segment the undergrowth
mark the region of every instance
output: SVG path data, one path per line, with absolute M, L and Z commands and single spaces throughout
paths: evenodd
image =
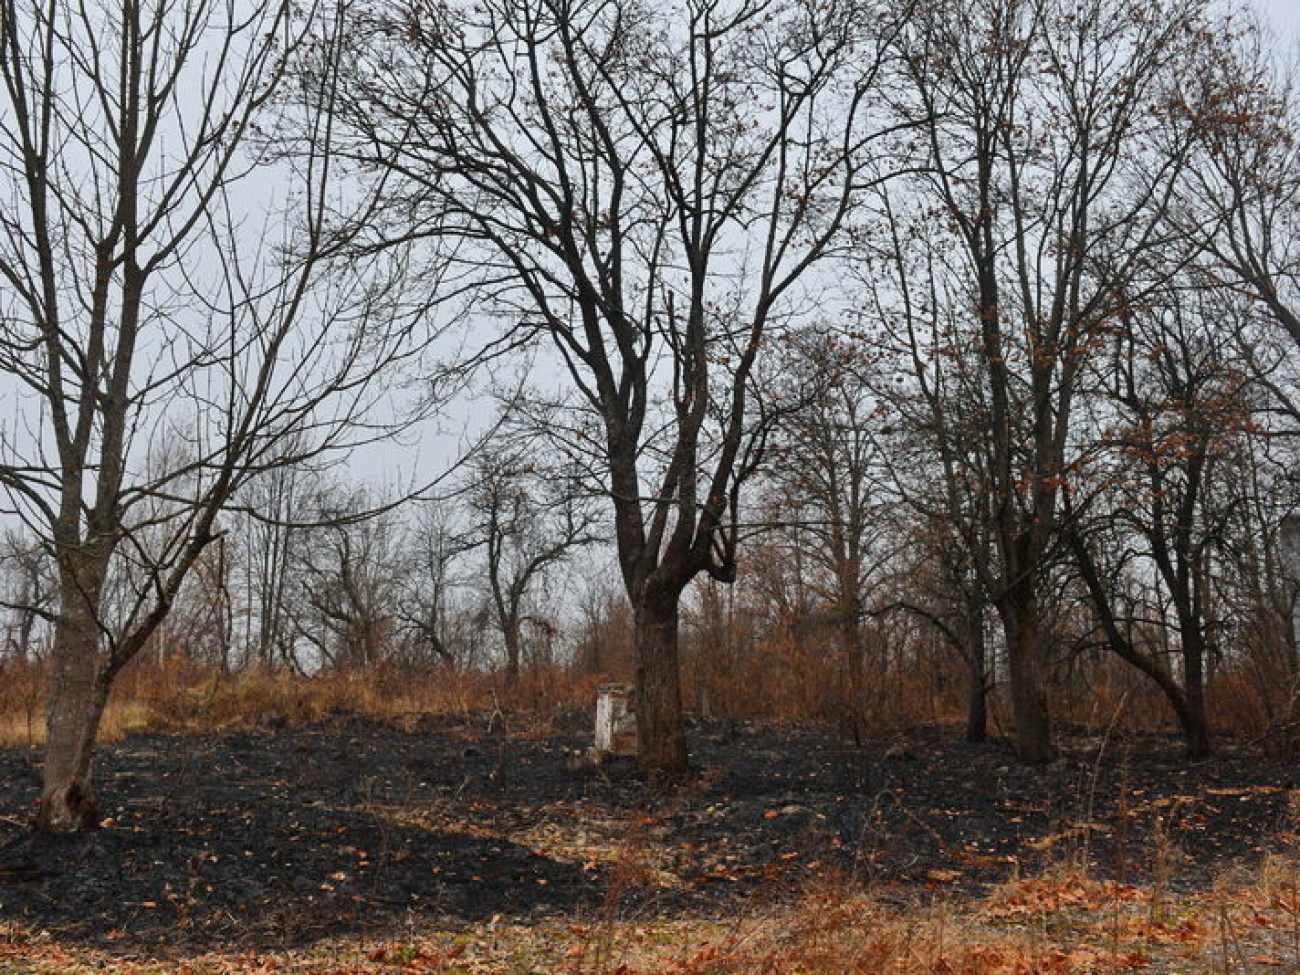
M 545 730 L 559 717 L 592 708 L 597 680 L 558 668 L 529 671 L 511 688 L 497 675 L 473 670 L 374 668 L 363 671 L 332 671 L 309 675 L 252 668 L 226 674 L 176 657 L 161 661 L 137 660 L 117 680 L 101 726 L 99 741 L 112 742 L 136 732 L 199 732 L 249 728 L 299 727 L 342 715 L 358 715 L 406 728 L 434 716 L 509 714 L 516 729 Z M 5 660 L 0 667 L 0 747 L 34 747 L 44 744 L 46 668 L 42 663 Z
M 511 687 L 500 672 L 444 667 L 409 669 L 388 665 L 310 674 L 250 667 L 228 673 L 178 654 L 159 659 L 142 656 L 118 677 L 100 731 L 100 741 L 114 741 L 136 732 L 197 732 L 256 727 L 298 727 L 342 714 L 360 715 L 403 726 L 429 715 L 510 715 L 516 725 L 546 729 L 559 717 L 592 712 L 596 686 L 611 676 L 582 673 L 560 665 L 531 667 Z M 686 707 L 702 715 L 727 720 L 753 720 L 773 725 L 819 725 L 841 735 L 893 738 L 919 728 L 947 727 L 958 733 L 964 722 L 960 693 L 936 694 L 926 678 L 895 682 L 887 701 L 874 701 L 863 715 L 835 690 L 837 682 L 810 658 L 793 671 L 803 676 L 778 694 L 749 672 L 732 674 L 725 695 L 714 681 L 706 686 L 685 674 Z M 1055 705 L 1061 726 L 1085 733 L 1175 731 L 1163 706 L 1142 684 L 1128 681 L 1097 686 L 1085 702 L 1064 695 Z M 34 747 L 44 744 L 47 665 L 42 661 L 0 657 L 0 747 Z M 1263 713 L 1244 687 L 1225 697 L 1213 708 L 1216 735 L 1289 749 L 1296 729 Z M 1003 706 L 994 694 L 991 733 L 1008 733 Z M 947 691 L 960 691 L 959 681 L 939 681 Z

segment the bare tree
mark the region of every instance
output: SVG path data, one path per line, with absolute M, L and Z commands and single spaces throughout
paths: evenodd
M 239 540 L 242 599 L 244 662 L 269 669 L 286 665 L 293 667 L 298 665 L 293 653 L 294 640 L 290 599 L 297 549 L 310 527 L 300 524 L 303 513 L 311 510 L 310 499 L 320 488 L 319 478 L 297 465 L 274 468 L 247 485 L 236 498 Z
M 391 512 L 372 514 L 376 507 L 363 490 L 348 492 L 340 488 L 325 488 L 313 503 L 318 525 L 301 533 L 292 564 L 295 579 L 290 612 L 294 627 L 314 651 L 313 664 L 338 670 L 361 671 L 385 662 L 394 641 L 398 612 L 399 534 Z
M 1177 107 L 1194 125 L 1198 137 L 1196 162 L 1170 216 L 1173 223 L 1202 244 L 1204 252 L 1201 264 L 1213 284 L 1243 292 L 1254 299 L 1295 344 L 1300 344 L 1300 197 L 1300 141 L 1295 137 L 1300 116 L 1293 80 L 1278 76 L 1276 55 L 1266 30 L 1257 22 L 1228 17 L 1219 25 L 1218 42 L 1203 56 L 1198 71 L 1190 80 Z
M 1234 353 L 1235 331 L 1249 329 L 1240 302 L 1226 301 L 1222 292 L 1170 290 L 1159 303 L 1153 300 L 1123 313 L 1124 327 L 1106 364 L 1109 406 L 1083 482 L 1096 487 L 1066 501 L 1090 514 L 1068 518 L 1066 532 L 1106 644 L 1158 685 L 1178 718 L 1190 757 L 1204 757 L 1212 750 L 1206 700 L 1207 669 L 1221 626 L 1214 608 L 1216 560 L 1229 546 L 1229 528 L 1243 499 L 1245 462 L 1255 421 L 1252 379 L 1248 364 Z
M 96 731 L 114 678 L 163 622 L 197 560 L 219 533 L 218 514 L 242 485 L 266 469 L 343 447 L 377 431 L 354 425 L 396 399 L 374 380 L 409 350 L 375 261 L 325 267 L 337 241 L 325 231 L 326 216 L 346 195 L 330 192 L 329 113 L 287 112 L 274 124 L 266 110 L 288 97 L 286 62 L 302 54 L 322 68 L 304 77 L 311 105 L 327 106 L 333 60 L 323 48 L 304 49 L 304 37 L 319 38 L 314 7 L 273 0 L 236 5 L 207 0 L 160 4 L 5 0 L 0 5 L 0 181 L 7 204 L 0 220 L 0 367 L 9 378 L 10 411 L 0 439 L 0 483 L 30 529 L 55 558 L 58 587 L 44 780 L 37 825 L 54 831 L 83 828 L 99 821 L 91 766 Z M 275 128 L 302 148 L 297 167 L 274 170 L 288 188 L 282 213 L 259 230 L 257 213 L 276 209 L 256 189 L 268 158 L 258 151 L 258 131 Z M 106 598 L 111 579 L 121 596 Z
M 891 570 L 900 598 L 876 607 L 879 613 L 903 611 L 920 618 L 962 657 L 969 674 L 966 736 L 980 742 L 988 735 L 988 697 L 996 675 L 985 624 L 992 602 L 979 566 L 995 565 L 992 479 L 989 471 L 988 426 L 991 414 L 978 343 L 972 340 L 962 270 L 953 267 L 941 208 L 904 212 L 886 196 L 881 199 L 881 217 L 888 230 L 861 252 L 857 272 L 869 346 L 851 363 L 858 381 L 871 390 L 880 416 L 875 433 L 879 460 L 903 515 L 907 542 Z
M 518 684 L 529 605 L 546 574 L 573 556 L 580 547 L 596 542 L 597 519 L 578 480 L 562 471 L 547 471 L 544 464 L 532 459 L 537 450 L 507 446 L 489 449 L 470 463 L 469 476 L 474 480 L 466 499 L 473 519 L 467 536 L 482 547 L 495 624 L 501 635 L 506 655 L 506 681 L 509 688 Z
M 616 675 L 621 677 L 630 672 L 633 657 L 634 625 L 625 592 L 616 579 L 615 565 L 609 560 L 596 560 L 585 574 L 575 625 L 573 664 L 581 673 L 606 676 Z
M 1201 4 L 1160 4 L 1160 13 L 1126 0 L 1090 0 L 1082 4 L 1052 0 L 965 0 L 933 7 L 906 33 L 911 108 L 926 124 L 926 177 L 912 187 L 922 201 L 936 200 L 958 261 L 947 265 L 966 280 L 937 294 L 956 298 L 969 319 L 968 341 L 979 357 L 984 448 L 991 549 L 971 547 L 972 565 L 1001 619 L 1007 647 L 1018 756 L 1027 761 L 1045 761 L 1054 753 L 1047 690 L 1051 644 L 1043 606 L 1054 551 L 1058 550 L 1061 500 L 1072 470 L 1073 422 L 1086 362 L 1102 347 L 1136 270 L 1150 251 L 1175 248 L 1163 217 L 1191 150 L 1191 127 L 1179 124 L 1173 96 L 1203 37 Z
M 783 396 L 792 409 L 773 435 L 767 454 L 768 498 L 777 530 L 788 533 L 806 567 L 821 612 L 837 633 L 844 664 L 851 720 L 859 734 L 862 726 L 867 654 L 864 624 L 869 608 L 869 588 L 880 581 L 882 567 L 890 560 L 898 537 L 889 531 L 888 509 L 897 498 L 881 480 L 886 472 L 879 456 L 877 401 L 862 372 L 869 370 L 860 342 L 819 329 L 805 332 L 786 344 L 788 384 Z
M 425 501 L 416 508 L 413 525 L 406 530 L 398 581 L 397 605 L 400 663 L 410 667 L 434 664 L 453 667 L 467 663 L 471 655 L 464 653 L 457 638 L 455 621 L 464 614 L 456 604 L 455 591 L 462 586 L 458 564 L 475 547 L 468 531 L 458 524 L 450 503 Z
M 4 579 L 0 592 L 0 605 L 10 613 L 10 622 L 5 626 L 4 652 L 20 661 L 25 662 L 37 656 L 38 634 L 43 623 L 51 618 L 55 598 L 55 584 L 52 561 L 47 551 L 17 530 L 9 528 L 0 540 L 0 578 Z
M 348 121 L 356 137 L 355 158 L 382 175 L 392 204 L 379 244 L 425 243 L 441 254 L 454 248 L 454 270 L 441 280 L 458 282 L 501 326 L 485 356 L 542 338 L 571 385 L 573 425 L 554 432 L 589 459 L 612 503 L 619 565 L 636 620 L 638 716 L 643 766 L 673 776 L 687 770 L 678 660 L 678 614 L 682 590 L 701 572 L 726 581 L 735 575 L 734 501 L 755 460 L 753 372 L 770 336 L 793 312 L 809 271 L 829 252 L 860 186 L 875 178 L 871 148 L 879 129 L 867 111 L 888 33 L 902 9 L 855 0 L 824 3 L 688 0 L 654 7 L 625 0 L 493 0 L 467 7 L 417 0 L 396 6 L 356 7 Z

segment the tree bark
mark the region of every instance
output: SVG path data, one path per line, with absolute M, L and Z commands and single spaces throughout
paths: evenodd
M 503 620 L 502 632 L 506 655 L 505 679 L 507 688 L 513 690 L 518 686 L 521 673 L 522 642 L 521 637 L 521 628 L 517 618 L 508 618 Z
M 839 623 L 844 649 L 848 689 L 848 718 L 851 723 L 851 730 L 855 743 L 860 745 L 866 729 L 865 701 L 867 689 L 866 668 L 866 649 L 863 635 L 861 598 L 855 594 L 849 594 L 842 600 L 843 606 Z
M 1016 738 L 1016 755 L 1022 762 L 1045 763 L 1055 758 L 1049 707 L 1045 685 L 1044 657 L 1037 600 L 1026 585 L 1014 586 L 1000 603 L 1008 651 L 1013 716 Z
M 56 626 L 50 696 L 47 708 L 47 738 L 42 792 L 36 816 L 36 828 L 51 832 L 69 832 L 95 826 L 99 821 L 99 812 L 93 777 L 92 759 L 97 732 L 108 698 L 111 682 L 100 658 L 99 630 L 89 596 L 73 582 L 64 582 L 64 611 Z
M 690 772 L 683 720 L 680 680 L 678 641 L 679 592 L 648 585 L 635 607 L 635 627 L 637 670 L 636 691 L 636 717 L 641 768 L 651 777 L 663 779 L 679 779 Z
M 965 740 L 972 743 L 984 743 L 988 738 L 988 661 L 984 630 L 984 604 L 978 597 L 968 594 L 966 598 L 964 655 L 968 665 L 969 686 Z
M 982 664 L 972 666 L 970 676 L 971 682 L 968 694 L 967 716 L 964 737 L 967 742 L 979 744 L 987 741 L 988 733 L 987 689 L 984 668 Z
M 1207 757 L 1213 753 L 1205 704 L 1205 679 L 1204 675 L 1205 643 L 1200 620 L 1195 618 L 1180 620 L 1180 634 L 1182 645 L 1185 696 L 1182 701 L 1171 700 L 1183 732 L 1188 758 L 1198 759 Z

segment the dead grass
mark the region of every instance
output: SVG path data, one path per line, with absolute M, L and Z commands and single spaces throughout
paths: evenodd
M 559 713 L 592 707 L 595 686 L 607 675 L 582 673 L 557 665 L 528 671 L 518 687 L 508 691 L 500 673 L 433 667 L 414 671 L 380 665 L 364 671 L 303 674 L 252 668 L 226 674 L 177 652 L 164 658 L 140 657 L 119 676 L 104 720 L 102 738 L 111 741 L 138 731 L 199 731 L 282 724 L 296 726 L 342 713 L 359 713 L 384 721 L 404 721 L 417 714 L 508 713 L 544 723 Z M 844 655 L 820 642 L 779 632 L 756 638 L 741 660 L 732 652 L 691 648 L 683 672 L 685 698 L 692 709 L 708 717 L 792 724 L 815 723 L 845 735 L 887 737 L 920 727 L 961 728 L 965 720 L 966 675 L 962 663 L 946 654 L 870 655 L 857 682 L 849 679 Z M 1062 726 L 1092 732 L 1177 732 L 1168 704 L 1149 681 L 1119 660 L 1104 657 L 1059 675 L 1053 694 L 1054 714 Z M 1275 751 L 1289 750 L 1300 735 L 1300 708 L 1287 698 L 1288 678 L 1247 660 L 1217 669 L 1208 691 L 1215 735 L 1275 744 Z M 0 658 L 0 747 L 43 745 L 46 664 Z M 1009 708 L 1002 693 L 989 696 L 991 732 L 1009 733 Z
M 178 657 L 161 661 L 136 661 L 117 681 L 102 722 L 99 741 L 110 742 L 140 732 L 199 732 L 258 727 L 297 727 L 340 715 L 357 714 L 403 727 L 427 716 L 509 713 L 516 728 L 544 729 L 562 714 L 589 707 L 595 696 L 596 677 L 576 676 L 558 668 L 528 674 L 510 691 L 495 674 L 435 669 L 413 672 L 379 667 L 365 672 L 333 672 L 307 676 L 255 668 L 224 675 Z M 0 670 L 0 747 L 39 747 L 45 742 L 45 702 L 46 668 L 40 663 L 6 662 Z
M 1300 861 L 1274 857 L 1248 883 L 1224 881 L 1208 893 L 1171 899 L 1140 887 L 1099 880 L 1077 870 L 1061 870 L 1011 883 L 982 899 L 965 902 L 940 892 L 902 906 L 835 878 L 824 878 L 792 903 L 765 907 L 734 918 L 666 921 L 591 918 L 526 925 L 494 921 L 467 931 L 410 931 L 397 939 L 326 943 L 294 953 L 219 952 L 164 962 L 125 961 L 92 951 L 74 951 L 12 924 L 0 928 L 0 970 L 18 975 L 106 972 L 122 975 L 216 975 L 268 973 L 377 975 L 396 972 L 525 973 L 561 972 L 576 975 L 724 975 L 728 973 L 904 975 L 1091 975 L 1132 972 L 1244 975 L 1300 971 Z

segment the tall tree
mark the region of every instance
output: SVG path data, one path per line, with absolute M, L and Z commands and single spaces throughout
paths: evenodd
M 735 502 L 754 458 L 754 375 L 772 331 L 788 319 L 810 270 L 828 253 L 861 186 L 876 177 L 872 147 L 879 130 L 866 109 L 885 54 L 882 38 L 906 11 L 867 0 L 807 4 L 790 0 L 682 0 L 654 7 L 629 0 L 489 0 L 472 6 L 413 0 L 398 5 L 354 6 L 351 99 L 344 115 L 356 137 L 355 159 L 380 174 L 392 205 L 377 244 L 428 243 L 436 253 L 453 252 L 454 278 L 502 328 L 483 354 L 543 339 L 572 392 L 570 445 L 585 452 L 612 503 L 619 567 L 635 616 L 641 763 L 654 774 L 678 775 L 687 769 L 678 659 L 678 606 L 686 585 L 701 572 L 726 581 L 735 576 Z
M 793 408 L 775 432 L 767 453 L 770 492 L 764 492 L 779 530 L 789 533 L 807 567 L 822 612 L 838 634 L 853 721 L 860 732 L 863 722 L 867 646 L 864 630 L 869 585 L 879 580 L 882 565 L 889 559 L 897 539 L 885 530 L 886 511 L 895 498 L 882 488 L 883 465 L 878 455 L 878 418 L 875 399 L 861 372 L 873 369 L 857 342 L 817 328 L 800 334 L 785 345 L 789 352 L 785 367 L 792 381 L 782 395 Z
M 1180 723 L 1190 757 L 1204 757 L 1212 750 L 1206 700 L 1207 669 L 1219 624 L 1214 608 L 1215 555 L 1229 547 L 1229 528 L 1242 501 L 1250 434 L 1256 430 L 1250 370 L 1234 348 L 1237 330 L 1250 330 L 1241 305 L 1219 292 L 1170 289 L 1159 302 L 1153 299 L 1122 314 L 1123 327 L 1105 367 L 1109 395 L 1097 411 L 1106 422 L 1080 484 L 1093 486 L 1066 500 L 1089 514 L 1070 518 L 1066 533 L 1107 645 L 1157 684 Z M 1167 650 L 1176 645 L 1177 667 Z
M 293 652 L 294 642 L 290 601 L 294 566 L 307 531 L 294 523 L 303 511 L 310 510 L 312 494 L 320 489 L 317 479 L 297 466 L 283 466 L 271 470 L 245 487 L 238 497 L 238 525 L 242 590 L 244 629 L 243 636 L 245 663 L 271 669 L 280 666 L 298 667 Z
M 466 615 L 455 599 L 456 590 L 466 585 L 468 572 L 459 567 L 465 556 L 475 547 L 469 531 L 458 523 L 452 505 L 443 501 L 423 501 L 416 507 L 407 533 L 399 572 L 397 606 L 400 663 L 411 668 L 432 666 L 453 667 L 470 662 L 457 636 L 456 622 Z
M 39 827 L 73 830 L 98 822 L 92 763 L 95 735 L 114 678 L 163 622 L 194 564 L 219 533 L 218 514 L 240 487 L 266 469 L 346 446 L 363 436 L 354 425 L 393 400 L 376 378 L 406 354 L 408 341 L 373 262 L 324 267 L 337 242 L 325 230 L 325 215 L 342 197 L 329 191 L 328 112 L 282 115 L 280 134 L 307 146 L 296 167 L 274 170 L 287 187 L 286 212 L 258 228 L 257 212 L 269 206 L 258 181 L 270 159 L 257 146 L 275 100 L 288 94 L 286 61 L 302 52 L 324 67 L 303 79 L 316 106 L 327 106 L 331 59 L 303 49 L 317 11 L 287 2 L 183 2 L 4 0 L 0 4 L 0 186 L 7 202 L 0 225 L 0 366 L 12 381 L 0 444 L 0 487 L 53 558 L 59 576 Z
M 925 620 L 956 650 L 968 667 L 969 685 L 966 735 L 970 741 L 983 741 L 987 736 L 989 692 L 994 678 L 985 622 L 992 601 L 983 586 L 995 561 L 992 479 L 989 475 L 988 425 L 992 415 L 977 342 L 972 342 L 962 271 L 952 266 L 941 206 L 906 214 L 884 195 L 880 210 L 887 229 L 871 249 L 861 248 L 855 268 L 864 298 L 862 315 L 870 324 L 863 334 L 877 354 L 861 356 L 860 381 L 873 390 L 881 418 L 876 436 L 891 489 L 911 517 L 910 542 L 895 573 L 905 578 L 903 598 L 881 609 L 906 611 Z
M 0 604 L 11 616 L 5 626 L 4 653 L 24 662 L 36 656 L 42 620 L 48 621 L 55 594 L 52 560 L 44 549 L 15 529 L 9 528 L 0 538 L 0 593 Z
M 1054 753 L 1047 690 L 1051 643 L 1042 606 L 1053 552 L 1058 547 L 1061 498 L 1071 472 L 1072 426 L 1086 363 L 1103 345 L 1135 269 L 1152 249 L 1169 247 L 1162 218 L 1189 151 L 1189 127 L 1174 124 L 1173 93 L 1201 37 L 1202 4 L 1138 4 L 1125 0 L 978 0 L 934 5 L 905 35 L 912 104 L 909 110 L 926 124 L 924 176 L 912 189 L 937 202 L 951 235 L 964 285 L 946 293 L 961 295 L 981 373 L 992 559 L 972 549 L 973 565 L 1002 622 L 1007 648 L 1018 756 L 1027 761 L 1045 761 Z

